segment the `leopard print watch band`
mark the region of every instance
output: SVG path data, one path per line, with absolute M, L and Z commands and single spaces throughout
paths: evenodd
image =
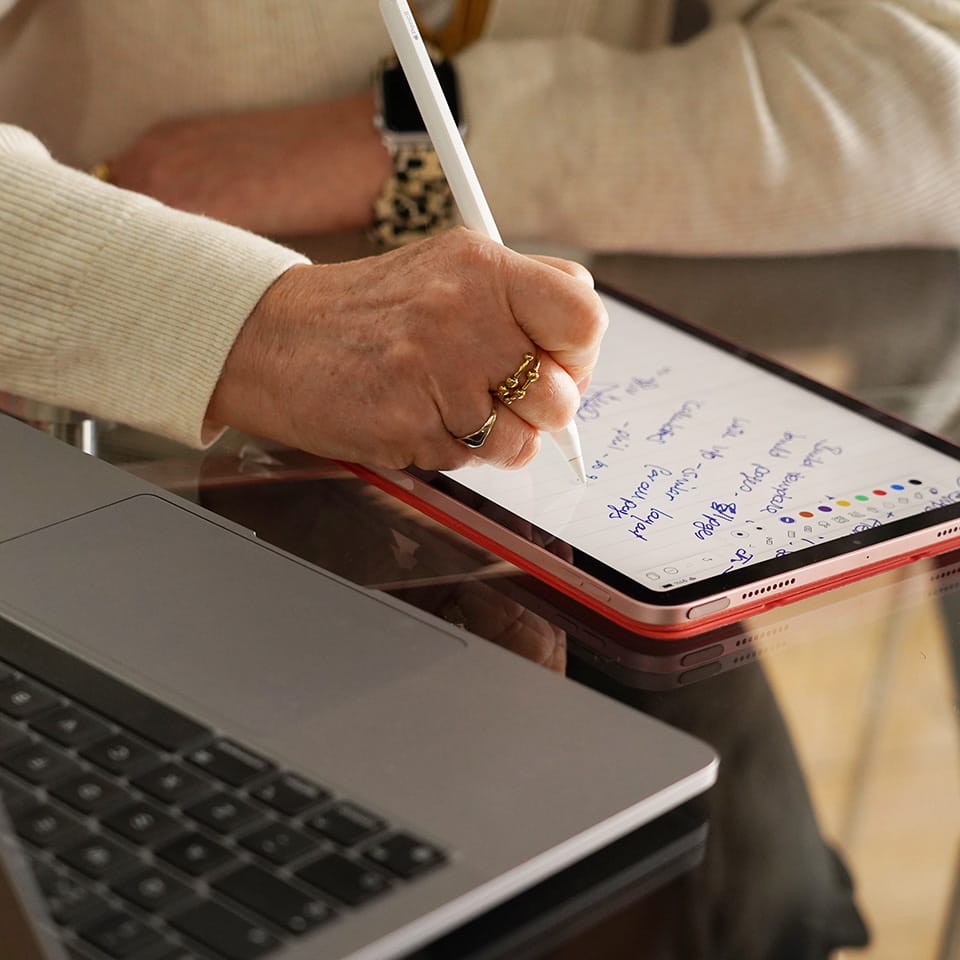
M 455 208 L 452 195 L 435 151 L 428 145 L 398 147 L 393 156 L 394 172 L 387 181 L 374 205 L 374 217 L 371 233 L 377 243 L 385 247 L 395 247 L 442 232 L 455 223 Z

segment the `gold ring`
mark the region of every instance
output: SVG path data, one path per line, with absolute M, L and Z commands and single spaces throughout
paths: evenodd
M 481 447 L 484 443 L 492 430 L 497 418 L 497 411 L 494 405 L 489 416 L 481 427 L 477 430 L 465 436 L 455 438 L 467 446 L 475 449 Z
M 93 165 L 88 171 L 90 175 L 104 182 L 112 183 L 112 171 L 109 163 L 102 161 Z
M 540 363 L 532 353 L 524 353 L 521 364 L 515 373 L 507 378 L 496 387 L 495 396 L 503 403 L 508 406 L 518 400 L 523 399 L 528 388 L 540 378 Z

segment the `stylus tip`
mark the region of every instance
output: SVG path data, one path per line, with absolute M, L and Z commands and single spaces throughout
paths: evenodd
M 584 462 L 582 457 L 574 457 L 568 461 L 572 466 L 579 482 L 586 484 L 587 482 L 587 477 Z

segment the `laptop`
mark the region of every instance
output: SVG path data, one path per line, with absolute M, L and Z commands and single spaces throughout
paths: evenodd
M 231 960 L 401 957 L 575 863 L 708 788 L 716 777 L 717 755 L 704 743 L 385 595 L 361 588 L 262 542 L 251 532 L 6 417 L 0 417 L 0 787 L 18 847 L 33 869 L 57 941 L 72 959 Z
M 707 821 L 685 805 L 662 816 L 436 940 L 406 956 L 410 960 L 534 960 L 601 925 L 620 912 L 633 909 L 637 903 L 703 863 L 708 827 Z M 0 929 L 3 933 L 4 958 L 15 960 L 63 960 L 66 956 L 25 855 L 19 846 L 0 805 Z

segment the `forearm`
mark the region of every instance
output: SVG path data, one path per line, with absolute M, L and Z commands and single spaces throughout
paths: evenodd
M 894 244 L 954 245 L 960 241 L 960 191 L 954 171 L 960 152 L 960 11 L 933 0 L 835 0 L 831 3 L 771 2 L 747 23 L 729 23 L 711 28 L 690 44 L 642 53 L 610 48 L 582 38 L 478 44 L 462 56 L 460 65 L 471 136 L 471 153 L 500 226 L 509 237 L 550 237 L 598 249 L 700 254 L 766 254 Z
M 39 400 L 77 408 L 195 445 L 203 443 L 203 418 L 225 359 L 247 316 L 276 277 L 304 258 L 273 243 L 207 219 L 174 211 L 144 197 L 113 188 L 53 162 L 36 139 L 14 128 L 0 128 L 0 388 Z
M 138 191 L 179 209 L 202 214 L 269 236 L 311 235 L 370 226 L 375 201 L 391 170 L 391 161 L 373 124 L 374 96 L 367 92 L 340 99 L 294 107 L 170 121 L 149 130 L 142 138 L 110 162 L 112 181 L 128 189 Z

